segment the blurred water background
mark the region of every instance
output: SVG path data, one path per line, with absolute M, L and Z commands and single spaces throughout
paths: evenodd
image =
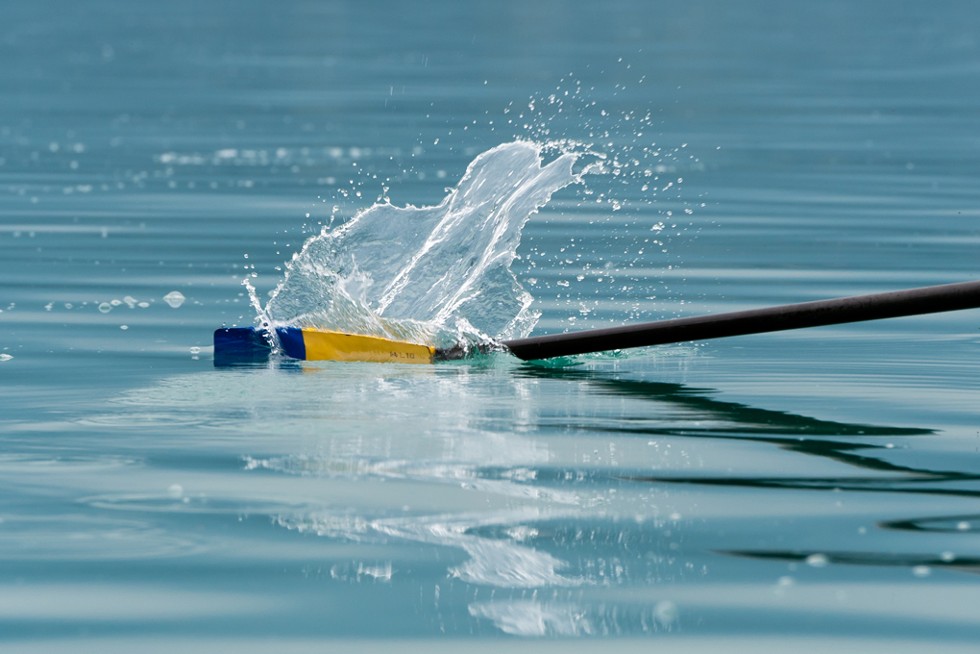
M 371 649 L 592 648 L 613 637 L 617 647 L 687 651 L 827 651 L 972 651 L 980 637 L 980 426 L 977 372 L 980 316 L 973 311 L 659 348 L 634 354 L 587 357 L 567 366 L 528 365 L 505 356 L 434 366 L 281 363 L 242 369 L 215 369 L 210 347 L 213 328 L 255 320 L 243 279 L 265 300 L 304 241 L 376 203 L 438 205 L 481 153 L 514 141 L 588 144 L 608 165 L 555 195 L 527 224 L 512 269 L 540 312 L 537 334 L 980 278 L 980 16 L 971 2 L 529 2 L 121 2 L 6 2 L 0 21 L 0 647 L 5 651 L 305 651 L 343 644 Z

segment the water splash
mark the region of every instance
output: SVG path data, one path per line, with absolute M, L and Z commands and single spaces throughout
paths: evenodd
M 554 193 L 579 181 L 602 160 L 603 156 L 575 143 L 516 141 L 493 148 L 475 157 L 457 186 L 435 207 L 397 207 L 385 201 L 371 206 L 337 229 L 325 228 L 303 245 L 290 261 L 283 278 L 264 307 L 256 299 L 251 285 L 246 283 L 261 322 L 323 328 L 447 346 L 454 343 L 520 337 L 529 334 L 540 315 L 530 307 L 533 300 L 511 270 L 525 222 L 548 202 Z

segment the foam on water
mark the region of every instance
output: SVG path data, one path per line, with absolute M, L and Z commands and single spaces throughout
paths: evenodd
M 513 338 L 528 335 L 540 315 L 530 307 L 533 299 L 511 270 L 526 222 L 558 191 L 582 180 L 602 157 L 578 144 L 517 141 L 496 146 L 473 159 L 457 186 L 437 206 L 396 206 L 388 202 L 374 204 L 337 229 L 326 228 L 305 242 L 289 263 L 283 278 L 263 308 L 248 283 L 260 322 L 329 329 L 442 345 L 498 338 Z

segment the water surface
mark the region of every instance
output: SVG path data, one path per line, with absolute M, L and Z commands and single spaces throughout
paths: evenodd
M 41 2 L 9 6 L 0 31 L 0 640 L 10 651 L 296 650 L 355 644 L 362 648 L 594 647 L 596 638 L 639 649 L 970 651 L 980 635 L 977 374 L 980 319 L 975 311 L 666 347 L 634 354 L 590 357 L 566 366 L 529 365 L 501 355 L 436 366 L 275 362 L 230 370 L 212 366 L 211 331 L 222 324 L 251 324 L 255 316 L 243 278 L 266 300 L 306 240 L 376 204 L 439 206 L 481 154 L 511 142 L 575 141 L 607 156 L 606 168 L 561 189 L 527 222 L 511 266 L 541 333 L 976 279 L 980 194 L 980 27 L 973 3 L 675 3 L 434 5 L 408 12 L 397 3 L 174 3 L 136 6 L 105 0 L 93 3 Z

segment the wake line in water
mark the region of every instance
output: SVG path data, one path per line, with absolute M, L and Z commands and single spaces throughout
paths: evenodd
M 476 156 L 457 185 L 437 207 L 399 207 L 386 203 L 373 205 L 340 227 L 311 237 L 289 262 L 284 276 L 264 308 L 253 298 L 260 320 L 275 325 L 314 327 L 447 346 L 460 342 L 524 337 L 530 333 L 540 315 L 530 307 L 534 300 L 511 271 L 523 228 L 531 216 L 547 204 L 554 192 L 581 181 L 593 166 L 575 167 L 585 155 L 601 156 L 575 146 L 518 141 L 501 145 Z M 556 149 L 559 155 L 546 163 L 544 154 Z

